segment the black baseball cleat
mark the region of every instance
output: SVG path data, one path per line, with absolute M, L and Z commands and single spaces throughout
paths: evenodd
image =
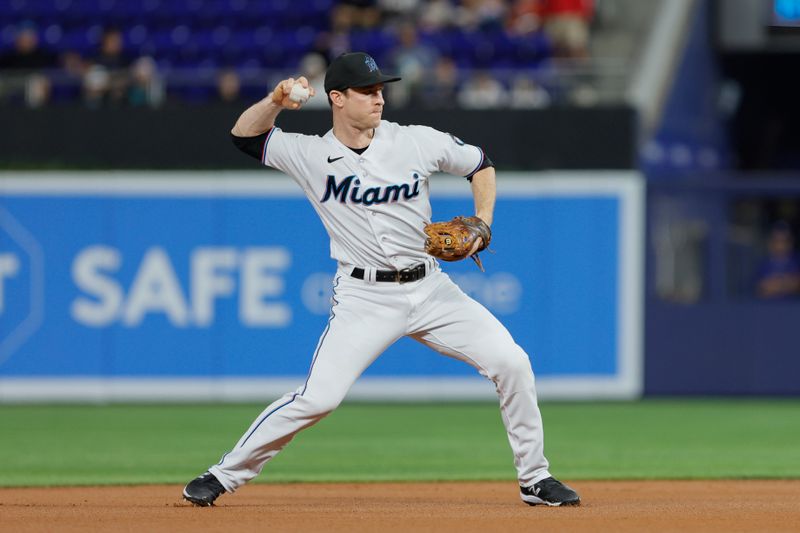
M 186 500 L 197 506 L 213 506 L 214 502 L 222 493 L 227 492 L 215 476 L 209 472 L 205 473 L 194 479 L 185 486 L 183 490 L 183 495 Z
M 576 506 L 580 505 L 580 497 L 574 490 L 552 477 L 548 477 L 536 483 L 531 487 L 520 487 L 520 495 L 522 500 L 529 505 L 545 504 L 549 506 Z

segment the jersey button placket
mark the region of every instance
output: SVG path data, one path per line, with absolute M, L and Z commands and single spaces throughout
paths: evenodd
M 364 206 L 371 214 L 373 218 L 373 222 L 370 222 L 370 227 L 373 233 L 376 237 L 379 245 L 385 257 L 389 255 L 386 250 L 385 245 L 388 237 L 384 234 L 380 234 L 378 229 L 376 228 L 376 224 L 381 227 L 377 218 L 378 213 L 375 206 L 370 207 Z M 364 166 L 366 162 L 366 158 L 362 157 L 359 157 L 358 162 L 361 169 L 361 176 L 362 182 L 366 188 L 367 181 L 369 177 L 369 173 Z
M 379 245 L 383 253 L 385 258 L 389 259 L 390 255 L 386 247 L 386 243 L 388 239 L 388 235 L 384 234 L 380 234 L 376 232 L 376 235 L 379 235 L 378 239 Z M 373 214 L 375 213 L 373 210 Z
M 378 240 L 378 244 L 385 255 L 387 251 L 383 249 L 383 245 L 386 241 L 386 235 L 379 235 L 377 230 L 376 230 L 373 222 L 370 222 L 369 225 L 372 232 Z M 359 156 L 358 161 L 359 167 L 361 167 L 361 180 L 365 187 L 370 173 L 364 168 L 365 158 Z M 376 212 L 374 207 L 372 208 L 365 206 L 361 206 L 365 209 L 374 217 L 378 216 L 378 213 Z

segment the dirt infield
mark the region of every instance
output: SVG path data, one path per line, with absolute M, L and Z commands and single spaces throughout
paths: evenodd
M 498 531 L 604 531 L 726 531 L 800 531 L 800 481 L 692 481 L 622 482 L 571 482 L 585 502 L 578 508 L 529 507 L 521 502 L 513 482 L 248 485 L 234 495 L 224 495 L 215 508 L 196 508 L 181 500 L 179 486 L 90 487 L 0 489 L 0 522 L 3 531 L 254 531 L 381 531 L 491 532 Z

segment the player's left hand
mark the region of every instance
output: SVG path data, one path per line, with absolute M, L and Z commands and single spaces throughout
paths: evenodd
M 471 257 L 482 271 L 484 270 L 480 259 L 477 253 L 487 248 L 491 240 L 491 229 L 483 220 L 475 216 L 470 217 L 456 217 L 449 221 L 427 224 L 424 229 L 427 237 L 425 244 L 426 253 L 446 261 L 456 261 Z

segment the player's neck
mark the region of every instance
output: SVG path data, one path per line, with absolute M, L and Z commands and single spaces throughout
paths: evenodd
M 362 130 L 352 126 L 344 125 L 334 122 L 333 129 L 333 134 L 341 143 L 350 148 L 357 149 L 366 148 L 371 142 L 375 134 L 375 128 L 370 128 Z

